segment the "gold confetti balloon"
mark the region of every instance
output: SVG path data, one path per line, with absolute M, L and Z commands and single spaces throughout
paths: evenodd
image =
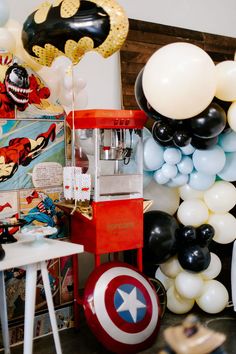
M 36 11 L 29 15 L 23 25 L 22 34 L 22 41 L 25 50 L 35 61 L 44 66 L 50 66 L 54 59 L 59 56 L 64 55 L 68 57 L 74 65 L 79 62 L 86 52 L 95 51 L 107 58 L 120 49 L 127 37 L 129 24 L 128 19 L 122 7 L 114 0 L 55 0 L 53 4 L 46 2 L 42 3 Z

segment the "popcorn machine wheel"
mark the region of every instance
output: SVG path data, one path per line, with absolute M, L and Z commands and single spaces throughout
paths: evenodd
M 144 112 L 140 110 L 82 110 L 69 113 L 67 120 L 70 128 L 74 130 L 76 140 L 75 147 L 87 155 L 89 161 L 87 173 L 91 174 L 91 200 L 89 201 L 91 210 L 90 217 L 85 216 L 78 208 L 71 216 L 71 241 L 83 245 L 86 252 L 94 253 L 96 267 L 100 264 L 100 255 L 110 253 L 116 255 L 121 251 L 137 249 L 137 268 L 142 271 L 143 223 L 143 156 L 142 131 L 147 118 Z M 75 289 L 78 289 L 77 258 L 74 256 L 75 284 Z M 76 161 L 77 167 L 81 161 Z

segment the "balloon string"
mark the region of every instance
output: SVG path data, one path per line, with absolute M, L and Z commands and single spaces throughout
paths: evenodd
M 73 68 L 72 66 L 70 67 L 72 79 L 72 123 L 71 140 L 71 163 L 74 168 L 75 164 L 75 103 L 74 86 L 74 81 Z

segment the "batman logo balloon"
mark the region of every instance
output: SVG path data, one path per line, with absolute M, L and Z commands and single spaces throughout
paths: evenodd
M 113 0 L 55 0 L 53 4 L 46 2 L 41 4 L 39 8 L 29 16 L 23 24 L 22 37 L 23 46 L 33 59 L 42 65 L 49 66 L 56 57 L 63 55 L 67 56 L 76 65 L 87 51 L 96 51 L 106 58 L 116 52 L 123 45 L 128 33 L 128 20 L 121 6 Z

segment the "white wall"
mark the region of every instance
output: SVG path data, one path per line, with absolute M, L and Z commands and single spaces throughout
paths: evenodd
M 225 2 L 218 0 L 122 0 L 117 1 L 124 9 L 129 18 L 141 19 L 145 21 L 153 22 L 207 32 L 212 33 L 236 37 L 236 27 L 235 22 L 236 4 L 235 0 L 229 0 Z M 103 59 L 94 53 L 88 53 L 77 66 L 78 74 L 82 78 L 87 82 L 88 102 L 87 108 L 120 108 L 121 97 L 120 86 L 119 57 L 118 59 L 118 53 L 107 59 Z M 27 16 L 40 4 L 45 0 L 8 0 L 10 6 L 11 18 L 15 19 L 22 23 L 26 20 Z

